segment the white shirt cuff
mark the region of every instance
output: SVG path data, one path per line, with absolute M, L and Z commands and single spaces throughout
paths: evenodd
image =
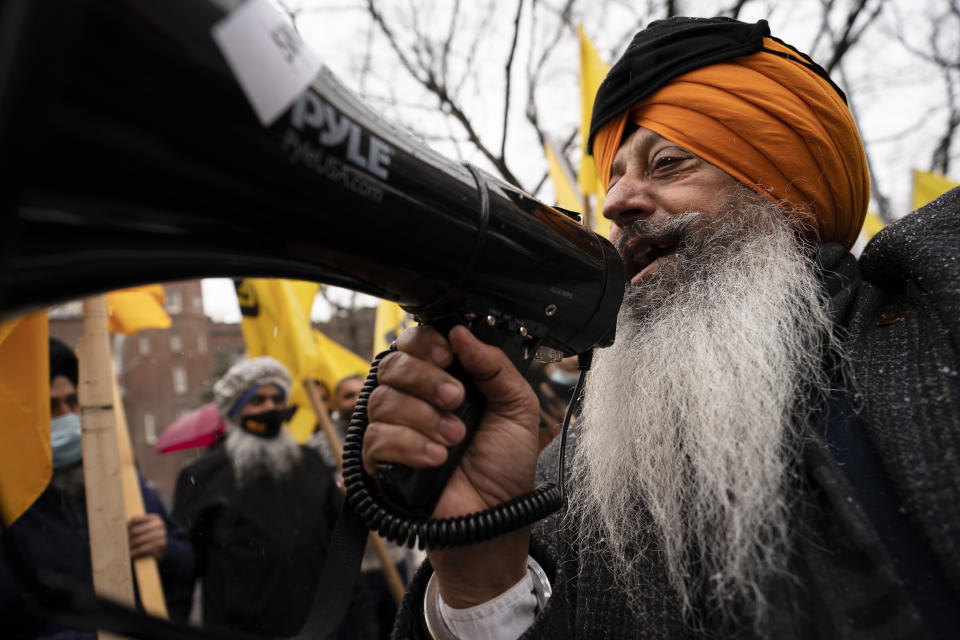
M 464 609 L 456 609 L 448 606 L 441 597 L 439 601 L 439 609 L 443 619 L 456 636 L 462 640 L 514 640 L 522 635 L 532 624 L 536 616 L 537 600 L 533 590 L 533 582 L 529 571 L 516 585 L 489 601 Z

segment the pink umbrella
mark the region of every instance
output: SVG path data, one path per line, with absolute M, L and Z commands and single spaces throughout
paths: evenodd
M 225 426 L 213 403 L 209 403 L 196 410 L 181 416 L 167 427 L 153 447 L 154 452 L 165 453 L 190 448 L 207 446 L 216 442 L 224 430 Z

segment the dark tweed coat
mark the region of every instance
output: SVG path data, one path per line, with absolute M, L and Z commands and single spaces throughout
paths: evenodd
M 837 322 L 848 329 L 845 345 L 852 362 L 852 399 L 882 466 L 919 539 L 927 545 L 956 598 L 960 590 L 960 364 L 960 188 L 878 233 L 858 262 L 838 245 L 825 245 L 818 256 Z M 795 580 L 772 580 L 766 592 L 773 608 L 767 629 L 760 635 L 772 638 L 885 638 L 928 637 L 925 620 L 910 598 L 873 524 L 830 447 L 812 430 L 800 465 L 805 487 L 793 510 L 795 550 L 789 565 Z M 555 593 L 523 638 L 676 638 L 698 636 L 682 624 L 677 599 L 667 584 L 662 566 L 652 557 L 646 599 L 639 611 L 630 608 L 599 553 L 574 547 L 552 517 L 536 525 L 531 551 L 549 574 Z M 414 579 L 397 620 L 393 638 L 428 638 L 422 624 L 422 597 L 430 569 L 427 562 Z M 552 478 L 556 468 L 556 447 L 549 447 L 540 458 L 540 480 Z M 751 629 L 714 630 L 713 636 L 752 637 Z

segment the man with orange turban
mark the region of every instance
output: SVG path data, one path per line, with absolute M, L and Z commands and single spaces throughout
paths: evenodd
M 637 35 L 598 91 L 589 138 L 600 175 L 608 186 L 604 209 L 629 279 L 613 346 L 596 353 L 565 471 L 566 509 L 535 526 L 460 549 L 430 550 L 397 623 L 401 638 L 663 638 L 686 637 L 835 638 L 947 637 L 960 627 L 960 386 L 957 358 L 960 336 L 960 190 L 877 234 L 858 262 L 849 252 L 865 216 L 870 188 L 864 149 L 842 92 L 814 61 L 770 35 L 766 21 L 748 24 L 727 18 L 657 20 Z M 443 370 L 456 356 L 488 400 L 475 437 L 439 501 L 433 517 L 454 517 L 499 504 L 532 490 L 537 454 L 537 399 L 502 352 L 457 326 L 446 337 L 423 326 L 404 333 L 378 368 L 379 387 L 369 398 L 363 468 L 372 475 L 378 463 L 437 466 L 465 431 L 451 412 L 463 400 L 463 386 Z M 536 475 L 555 480 L 558 450 L 555 442 L 541 453 Z

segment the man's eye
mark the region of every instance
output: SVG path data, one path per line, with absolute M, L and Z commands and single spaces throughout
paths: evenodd
M 686 157 L 665 155 L 655 158 L 652 164 L 652 170 L 655 172 L 668 169 L 685 160 Z

